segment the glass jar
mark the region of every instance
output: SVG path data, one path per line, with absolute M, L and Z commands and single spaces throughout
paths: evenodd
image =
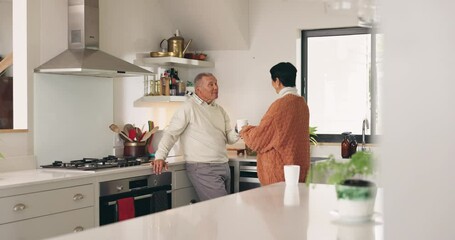
M 155 80 L 155 96 L 161 96 L 162 94 L 162 89 L 161 80 Z
M 178 81 L 178 90 L 177 92 L 179 96 L 184 96 L 186 92 L 186 83 L 184 81 L 180 81 L 179 83 Z
M 150 79 L 149 82 L 149 94 L 147 95 L 152 96 L 156 95 L 156 90 L 155 83 L 156 83 L 154 79 Z

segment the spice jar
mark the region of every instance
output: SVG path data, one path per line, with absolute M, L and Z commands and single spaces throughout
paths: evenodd
M 162 87 L 161 80 L 156 80 L 155 83 L 155 95 L 157 96 L 161 96 L 162 94 Z
M 162 90 L 162 95 L 169 96 L 170 96 L 170 81 L 171 79 L 165 75 L 165 76 L 161 78 Z
M 184 96 L 186 92 L 186 83 L 184 81 L 180 81 L 179 83 L 178 81 L 178 91 L 177 91 L 179 96 Z

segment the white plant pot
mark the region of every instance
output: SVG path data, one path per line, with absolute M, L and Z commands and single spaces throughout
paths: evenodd
M 373 215 L 377 188 L 372 182 L 361 180 L 347 180 L 345 184 L 340 184 L 336 186 L 337 197 L 338 205 L 338 214 L 341 219 L 353 221 L 362 221 L 370 219 Z

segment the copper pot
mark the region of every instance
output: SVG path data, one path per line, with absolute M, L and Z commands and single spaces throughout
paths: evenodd
M 125 142 L 124 145 L 124 156 L 137 157 L 147 156 L 146 155 L 145 148 L 146 142 Z

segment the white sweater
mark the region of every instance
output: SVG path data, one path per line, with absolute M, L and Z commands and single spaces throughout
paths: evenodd
M 166 128 L 155 155 L 155 159 L 166 159 L 169 152 L 180 136 L 180 142 L 184 155 L 184 159 L 188 162 L 228 162 L 226 144 L 232 144 L 239 140 L 239 136 L 232 128 L 230 124 L 230 120 L 227 114 L 222 107 L 215 103 L 208 104 L 200 99 L 195 93 L 176 111 L 170 122 Z

